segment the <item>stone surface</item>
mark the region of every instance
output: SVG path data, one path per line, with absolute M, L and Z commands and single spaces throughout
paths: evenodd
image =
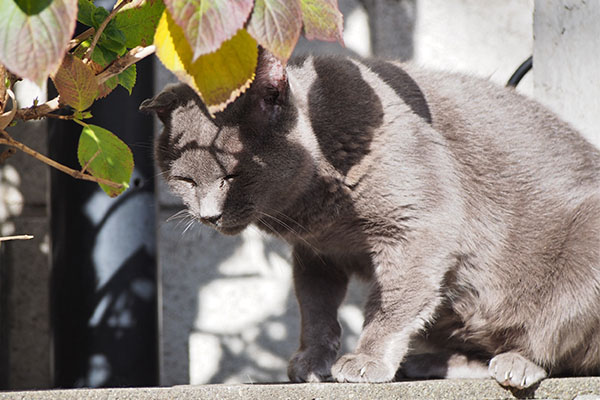
M 48 285 L 50 273 L 48 266 L 48 249 L 49 245 L 47 220 L 44 216 L 15 219 L 16 231 L 34 235 L 34 239 L 26 241 L 16 241 L 2 244 L 5 248 L 4 267 L 8 269 L 8 307 L 6 316 L 9 324 L 8 337 L 9 378 L 8 383 L 10 388 L 17 389 L 46 388 L 50 387 L 50 356 L 51 350 L 49 308 L 49 289 Z
M 314 400 L 385 399 L 433 399 L 448 400 L 511 399 L 515 398 L 581 400 L 600 399 L 600 378 L 565 378 L 544 380 L 535 390 L 516 392 L 512 392 L 499 386 L 494 380 L 443 380 L 393 383 L 387 384 L 343 384 L 333 383 L 311 384 L 272 384 L 180 386 L 169 388 L 67 390 L 0 393 L 0 400 L 95 400 L 108 399 L 131 400 L 172 400 L 217 399 L 225 400 L 242 399 Z
M 535 0 L 534 28 L 535 38 L 533 76 L 534 74 L 535 97 L 545 104 L 583 133 L 591 142 L 600 148 L 600 101 L 598 79 L 600 71 L 600 15 L 600 2 L 585 0 Z
M 8 387 L 14 389 L 49 388 L 51 384 L 50 360 L 51 354 L 49 295 L 49 253 L 48 220 L 46 207 L 48 184 L 48 166 L 19 151 L 0 166 L 0 236 L 30 234 L 34 236 L 33 240 L 5 242 L 0 245 L 3 247 L 2 274 L 5 278 L 5 302 L 6 312 L 0 316 L 3 326 L 5 338 L 7 365 L 8 369 L 3 383 Z M 13 138 L 42 153 L 46 153 L 46 123 L 42 121 L 28 121 L 9 128 L 8 132 Z M 38 97 L 42 103 L 45 99 L 38 90 L 25 82 L 21 82 L 17 88 L 16 93 L 20 106 L 27 106 L 33 104 L 33 98 Z

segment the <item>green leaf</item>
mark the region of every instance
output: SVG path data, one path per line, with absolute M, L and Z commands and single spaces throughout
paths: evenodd
M 99 93 L 98 86 L 95 75 L 91 68 L 85 64 L 78 58 L 70 54 L 66 54 L 64 58 L 61 66 L 57 72 L 53 77 L 53 81 L 60 95 L 60 102 L 68 105 L 79 111 L 82 111 L 90 107 Z
M 132 48 L 139 45 L 146 46 L 152 44 L 155 31 L 159 20 L 165 8 L 163 1 L 145 1 L 137 7 L 124 8 L 114 17 L 114 23 L 117 28 L 124 33 L 126 39 L 125 44 L 127 48 Z
M 126 38 L 124 33 L 113 24 L 112 20 L 106 27 L 99 39 L 98 45 L 119 55 L 125 54 L 126 50 L 125 44 L 126 42 Z
M 115 20 L 113 18 L 108 24 L 103 31 L 97 44 L 98 47 L 102 47 L 107 50 L 120 56 L 126 52 L 126 34 L 115 24 Z M 78 20 L 80 22 L 98 29 L 99 27 L 109 15 L 108 11 L 102 7 L 96 7 L 93 3 L 88 0 L 78 0 L 79 7 Z
M 113 51 L 106 48 L 102 45 L 98 44 L 92 53 L 92 60 L 103 68 L 104 68 L 113 61 L 118 58 L 119 54 Z
M 34 15 L 40 13 L 44 9 L 49 6 L 52 2 L 52 0 L 15 0 L 15 1 L 21 10 L 28 15 Z
M 92 21 L 92 26 L 96 28 L 98 28 L 102 23 L 109 15 L 108 11 L 102 7 L 95 7 L 94 5 L 95 8 L 92 13 L 91 17 Z
M 77 21 L 83 24 L 91 27 L 94 26 L 94 22 L 92 18 L 92 15 L 96 9 L 92 1 L 88 0 L 78 0 L 78 10 Z
M 302 15 L 304 26 L 304 34 L 306 38 L 310 40 L 317 39 L 327 41 L 338 41 L 343 45 L 343 17 L 338 8 L 338 0 L 300 0 Z
M 253 7 L 253 0 L 163 0 L 173 19 L 183 30 L 184 34 L 191 46 L 192 52 L 192 61 L 196 60 L 199 56 L 216 51 L 223 42 L 233 37 L 236 32 L 243 27 Z
M 28 15 L 12 0 L 0 0 L 0 63 L 13 73 L 23 78 L 27 78 L 40 85 L 46 80 L 48 76 L 56 72 L 60 65 L 75 27 L 77 11 L 77 0 L 54 0 L 38 14 Z
M 119 84 L 125 88 L 129 93 L 131 95 L 132 90 L 136 82 L 136 65 L 134 64 L 122 72 L 118 76 L 118 80 Z
M 120 194 L 128 187 L 134 165 L 131 151 L 127 145 L 111 132 L 101 127 L 94 125 L 88 125 L 83 128 L 79 141 L 78 150 L 78 159 L 81 166 L 83 168 L 92 175 L 96 177 L 110 180 L 123 185 L 121 189 L 112 188 L 106 185 L 100 184 L 101 187 L 109 196 L 114 197 Z
M 181 80 L 197 91 L 202 98 L 210 113 L 221 111 L 249 87 L 253 79 L 257 63 L 258 51 L 256 41 L 242 28 L 235 36 L 222 44 L 218 51 L 200 57 L 192 62 L 193 52 L 183 33 L 182 29 L 174 22 L 167 10 L 165 10 L 157 28 L 154 43 L 156 47 L 156 54 L 164 65 L 170 70 Z
M 117 86 L 119 82 L 118 76 L 113 76 L 103 83 L 104 84 L 99 85 L 99 94 L 97 98 L 100 99 L 105 97 L 113 91 Z
M 73 113 L 73 117 L 76 119 L 80 120 L 92 118 L 93 116 L 90 111 L 76 111 Z
M 297 0 L 256 0 L 253 12 L 248 27 L 248 31 L 257 41 L 261 45 L 270 51 L 278 58 L 285 63 L 290 56 L 299 38 L 302 26 L 302 16 L 300 6 Z

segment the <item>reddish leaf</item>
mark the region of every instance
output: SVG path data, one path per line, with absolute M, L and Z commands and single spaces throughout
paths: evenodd
M 256 0 L 254 9 L 247 30 L 262 46 L 270 51 L 283 62 L 286 62 L 290 56 L 298 40 L 302 26 L 302 14 L 298 0 Z
M 252 9 L 254 0 L 165 0 L 164 3 L 175 21 L 182 29 L 192 49 L 194 62 L 201 55 L 216 51 L 223 42 L 233 37 L 236 32 L 243 27 Z
M 304 34 L 306 38 L 310 40 L 317 39 L 327 41 L 338 41 L 343 45 L 343 17 L 338 8 L 338 0 L 300 0 L 301 3 L 302 15 L 304 26 Z
M 77 0 L 54 0 L 37 14 L 31 15 L 26 14 L 13 0 L 0 0 L 0 43 L 0 62 L 15 74 L 21 77 L 30 79 L 39 85 L 43 83 L 48 76 L 56 72 L 60 65 L 75 27 L 77 12 Z
M 95 75 L 92 69 L 78 58 L 70 54 L 66 54 L 64 58 L 61 66 L 52 79 L 59 93 L 61 103 L 67 104 L 77 110 L 82 111 L 90 107 L 99 93 L 98 87 Z
M 117 87 L 118 83 L 118 78 L 117 76 L 113 76 L 103 83 L 99 85 L 99 93 L 97 97 L 99 99 L 105 98 L 107 96 Z

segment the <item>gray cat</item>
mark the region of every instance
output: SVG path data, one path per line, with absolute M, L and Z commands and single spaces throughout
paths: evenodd
M 479 79 L 456 74 L 428 72 L 391 62 L 330 57 L 306 57 L 293 60 L 285 69 L 270 53 L 261 50 L 256 78 L 249 91 L 212 119 L 198 96 L 186 85 L 170 86 L 140 107 L 157 113 L 165 127 L 156 144 L 156 157 L 172 191 L 181 197 L 194 217 L 225 234 L 237 234 L 251 223 L 288 241 L 293 247 L 293 278 L 302 318 L 300 347 L 289 363 L 288 374 L 292 381 L 387 382 L 395 378 L 492 376 L 502 385 L 525 389 L 551 374 L 597 374 L 600 364 L 600 153 L 564 122 L 532 100 Z M 363 330 L 355 351 L 338 359 L 341 329 L 336 316 L 352 275 L 367 280 L 372 286 L 366 305 Z

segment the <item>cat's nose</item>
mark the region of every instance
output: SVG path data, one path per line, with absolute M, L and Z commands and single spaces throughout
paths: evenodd
M 217 214 L 219 215 L 209 216 L 203 216 L 200 218 L 202 222 L 213 225 L 217 225 L 220 220 L 222 216 L 222 214 Z

